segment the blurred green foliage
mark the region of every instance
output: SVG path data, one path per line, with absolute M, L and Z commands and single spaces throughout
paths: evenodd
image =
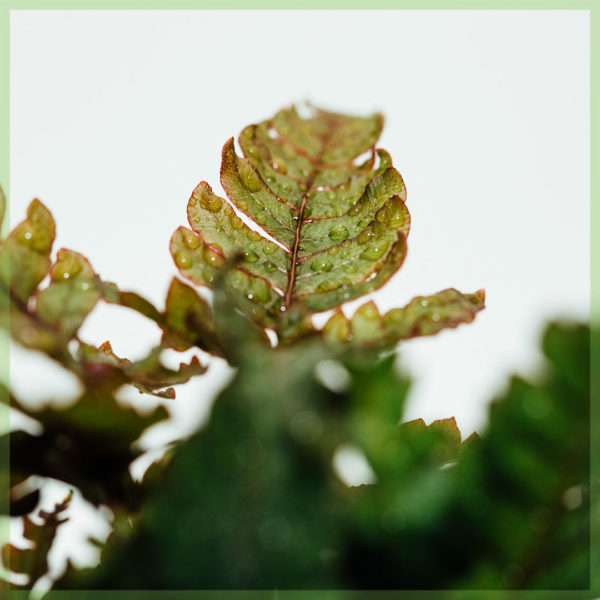
M 83 577 L 74 577 L 69 585 L 130 589 L 275 589 L 454 589 L 586 589 L 589 585 L 589 331 L 585 326 L 553 324 L 544 335 L 543 348 L 548 361 L 544 377 L 534 383 L 514 377 L 505 393 L 492 403 L 486 431 L 463 442 L 453 418 L 426 425 L 421 421 L 400 424 L 409 383 L 397 373 L 391 358 L 377 361 L 355 355 L 336 357 L 349 376 L 344 390 L 331 391 L 315 377 L 315 365 L 329 358 L 316 342 L 259 353 L 248 348 L 234 380 L 216 401 L 207 427 L 175 450 L 161 484 L 131 531 L 114 535 L 103 556 L 101 568 Z M 336 475 L 333 465 L 336 450 L 350 445 L 363 453 L 374 471 L 375 483 L 350 488 Z

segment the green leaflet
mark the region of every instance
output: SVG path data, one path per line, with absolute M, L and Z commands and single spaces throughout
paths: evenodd
M 38 200 L 33 200 L 27 210 L 27 218 L 14 229 L 3 243 L 0 249 L 0 282 L 5 289 L 10 291 L 10 296 L 18 301 L 26 302 L 47 273 L 51 263 L 50 254 L 55 235 L 55 226 L 53 218 L 47 208 Z
M 81 254 L 65 249 L 60 249 L 57 255 L 57 261 L 50 270 L 51 284 L 37 295 L 37 311 L 40 318 L 45 322 L 56 326 L 65 337 L 72 337 L 79 328 L 85 317 L 94 307 L 101 295 L 99 280 L 88 261 Z
M 350 320 L 339 310 L 328 320 L 323 329 L 324 336 L 331 343 L 335 345 L 366 347 L 383 350 L 394 347 L 400 340 L 436 334 L 443 329 L 456 327 L 460 324 L 471 322 L 477 313 L 484 308 L 485 294 L 483 289 L 473 294 L 463 294 L 451 288 L 426 297 L 421 296 L 414 298 L 406 307 L 393 309 L 381 316 L 374 302 L 369 302 L 359 307 Z
M 264 326 L 273 326 L 294 303 L 301 303 L 311 312 L 327 310 L 379 287 L 399 268 L 405 256 L 410 217 L 405 205 L 406 191 L 400 174 L 393 168 L 388 153 L 374 148 L 384 122 L 380 114 L 367 118 L 345 116 L 317 110 L 311 118 L 301 119 L 293 108 L 280 111 L 274 118 L 244 129 L 239 139 L 244 157 L 236 155 L 233 139 L 227 140 L 222 153 L 221 182 L 231 202 L 217 196 L 206 182 L 199 183 L 188 203 L 188 218 L 193 232 L 180 228 L 172 237 L 171 248 L 176 264 L 184 275 L 196 283 L 213 287 L 216 270 L 227 260 L 241 254 L 242 259 L 235 269 L 244 275 L 231 282 L 241 302 L 252 301 L 247 307 L 250 317 Z M 239 216 L 243 212 L 279 243 L 274 243 L 263 234 L 247 226 Z M 355 164 L 355 159 L 365 152 L 370 153 L 366 159 Z

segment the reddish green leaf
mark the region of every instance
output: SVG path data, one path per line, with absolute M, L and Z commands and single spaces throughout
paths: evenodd
M 485 292 L 480 290 L 473 294 L 463 294 L 451 288 L 426 297 L 421 296 L 414 298 L 406 307 L 393 309 L 381 316 L 373 301 L 362 305 L 354 314 L 350 320 L 339 310 L 328 320 L 323 330 L 325 338 L 334 345 L 342 344 L 361 348 L 372 347 L 382 350 L 394 347 L 399 341 L 419 336 L 433 335 L 444 329 L 457 327 L 459 324 L 471 322 L 477 313 L 484 308 Z

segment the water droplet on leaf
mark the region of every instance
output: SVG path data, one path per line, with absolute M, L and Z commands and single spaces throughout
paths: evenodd
M 385 253 L 389 247 L 389 243 L 377 243 L 367 248 L 361 253 L 360 258 L 372 261 L 376 260 L 382 257 Z
M 179 268 L 184 269 L 190 268 L 192 265 L 192 255 L 186 250 L 181 249 L 177 251 L 174 256 L 175 263 Z
M 198 237 L 191 232 L 186 230 L 183 234 L 183 239 L 186 247 L 192 250 L 197 249 L 200 245 L 200 241 Z
M 315 260 L 311 263 L 310 268 L 314 271 L 323 271 L 328 272 L 334 266 L 331 262 L 322 258 L 320 258 Z
M 359 235 L 357 240 L 360 245 L 364 245 L 369 239 L 373 237 L 373 231 L 370 229 L 364 229 Z
M 338 226 L 330 229 L 329 234 L 329 238 L 336 241 L 344 240 L 349 237 L 349 230 L 345 227 Z

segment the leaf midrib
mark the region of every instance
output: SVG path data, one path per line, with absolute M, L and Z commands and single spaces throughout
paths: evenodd
M 319 154 L 316 158 L 312 169 L 306 180 L 306 189 L 303 193 L 298 213 L 298 219 L 294 233 L 294 242 L 291 254 L 291 264 L 290 271 L 288 275 L 288 284 L 284 299 L 284 305 L 286 309 L 290 306 L 294 287 L 296 279 L 296 268 L 298 260 L 298 253 L 304 219 L 304 213 L 312 186 L 323 165 L 322 159 L 327 149 L 329 140 L 331 137 L 335 128 L 335 122 L 328 118 L 328 130 L 326 134 L 322 136 L 322 145 Z

